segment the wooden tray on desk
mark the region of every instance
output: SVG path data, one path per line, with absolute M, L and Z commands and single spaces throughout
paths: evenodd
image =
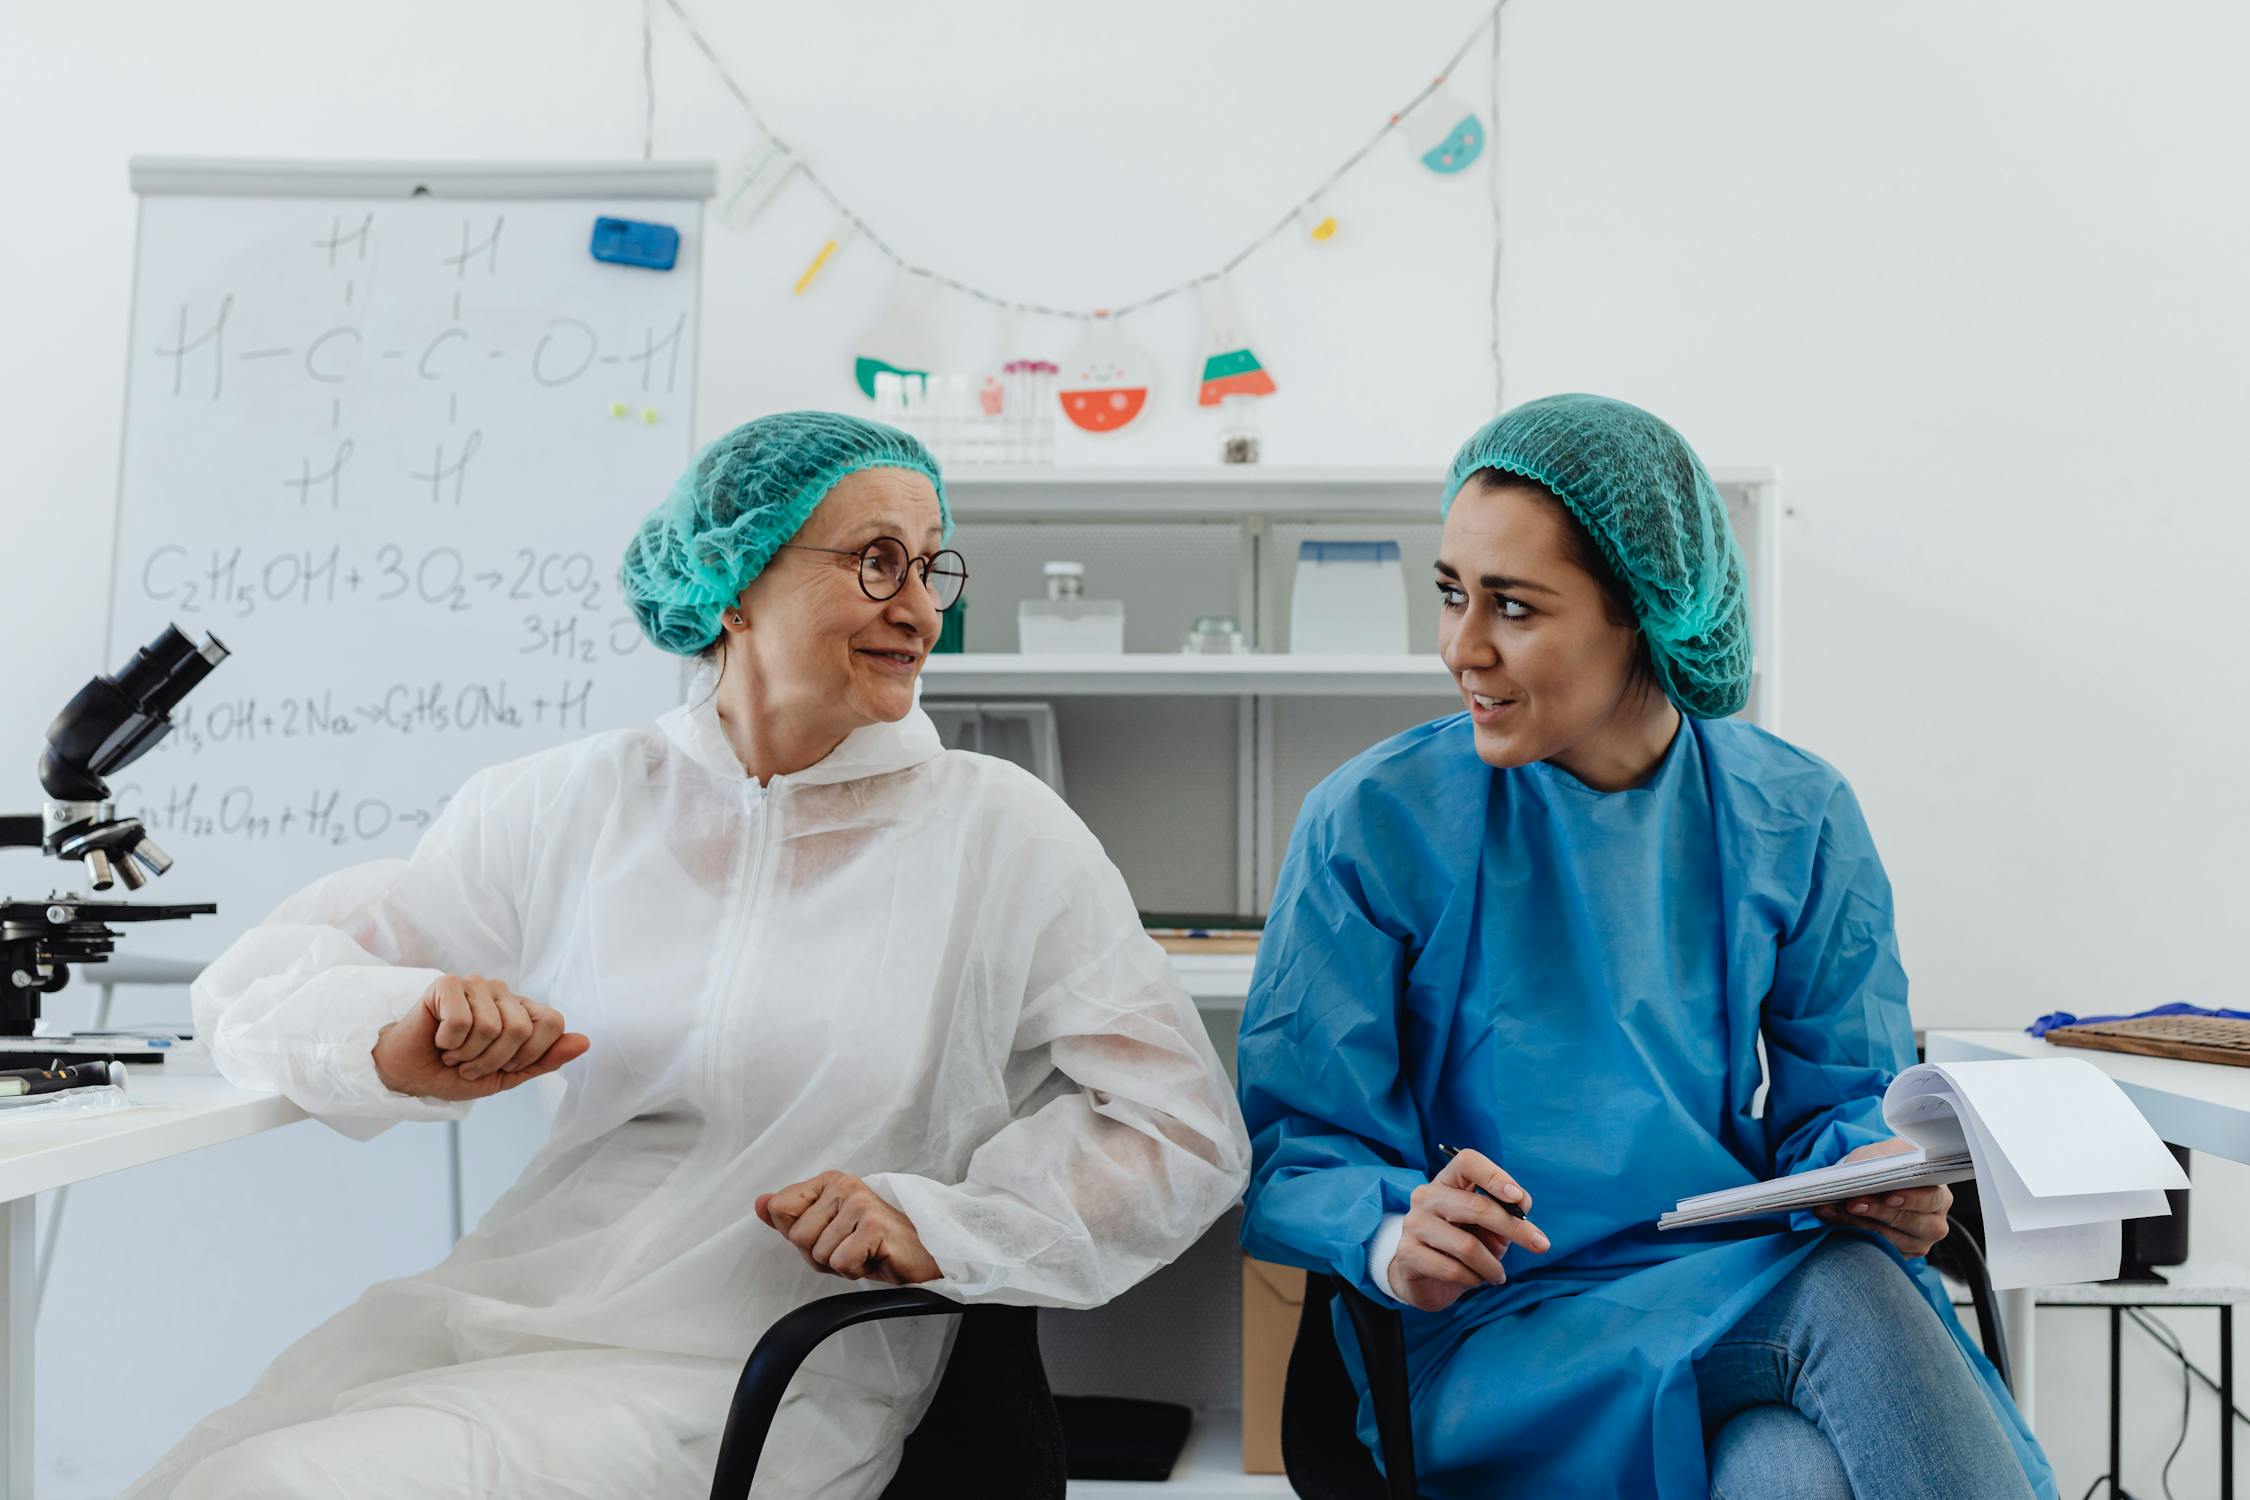
M 1201 938 L 1164 934 L 1154 934 L 1161 947 L 1168 953 L 1177 955 L 1230 956 L 1256 955 L 1260 941 L 1258 933 L 1231 933 Z
M 2230 1065 L 2250 1067 L 2250 1020 L 2209 1017 L 2176 1016 L 2135 1019 L 2055 1028 L 2046 1033 L 2046 1040 L 2060 1045 Z

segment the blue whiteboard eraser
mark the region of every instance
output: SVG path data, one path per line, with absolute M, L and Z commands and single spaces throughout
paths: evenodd
M 598 216 L 594 222 L 590 250 L 595 259 L 613 263 L 670 271 L 676 265 L 680 234 L 671 225 Z

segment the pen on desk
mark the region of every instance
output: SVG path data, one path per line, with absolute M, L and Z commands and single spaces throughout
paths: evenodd
M 106 1063 L 92 1063 L 44 1070 L 21 1069 L 0 1071 L 0 1097 L 19 1097 L 27 1095 L 58 1092 L 68 1089 L 99 1086 L 122 1080 L 113 1070 L 117 1065 Z
M 1471 1183 L 1471 1191 L 1487 1197 L 1500 1204 L 1505 1210 L 1518 1219 L 1528 1219 L 1527 1211 L 1515 1202 L 1497 1198 L 1478 1185 Z M 1444 1155 L 1448 1164 L 1461 1153 L 1458 1149 L 1439 1142 L 1438 1148 Z

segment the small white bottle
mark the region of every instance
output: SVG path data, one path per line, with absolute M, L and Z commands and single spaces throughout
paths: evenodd
M 1057 654 L 1122 654 L 1124 609 L 1122 601 L 1084 599 L 1084 565 L 1069 561 L 1050 561 L 1043 566 L 1047 597 L 1019 602 L 1019 649 L 1026 655 Z

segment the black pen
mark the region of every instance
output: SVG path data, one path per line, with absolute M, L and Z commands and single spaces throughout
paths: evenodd
M 108 1062 L 92 1062 L 71 1066 L 58 1061 L 52 1069 L 0 1069 L 0 1097 L 15 1097 L 61 1092 L 70 1089 L 123 1083 L 120 1065 Z
M 1497 1198 L 1478 1185 L 1472 1183 L 1471 1191 L 1490 1198 L 1519 1220 L 1528 1218 L 1526 1210 L 1514 1202 Z M 1460 1154 L 1460 1150 L 1438 1142 L 1438 1148 L 1445 1156 L 1448 1164 Z

